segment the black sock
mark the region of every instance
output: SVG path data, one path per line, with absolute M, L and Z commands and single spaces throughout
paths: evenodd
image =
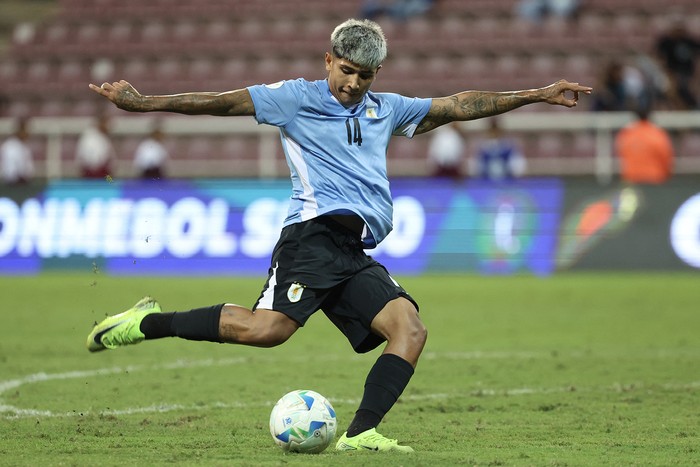
M 195 309 L 186 312 L 166 313 L 155 313 L 145 316 L 140 325 L 140 329 L 147 340 L 168 337 L 179 337 L 190 340 L 217 342 L 221 342 L 219 336 L 219 321 L 223 304 Z
M 171 330 L 171 322 L 175 313 L 170 312 L 168 313 L 154 313 L 146 315 L 140 323 L 140 330 L 145 336 L 145 340 L 156 339 L 167 337 L 173 337 L 174 335 Z
M 377 426 L 383 417 L 394 405 L 412 377 L 414 370 L 411 364 L 397 355 L 389 354 L 382 354 L 377 360 L 367 376 L 363 397 L 359 407 L 347 431 L 347 436 L 351 437 Z

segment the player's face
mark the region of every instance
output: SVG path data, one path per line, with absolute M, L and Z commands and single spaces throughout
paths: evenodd
M 369 69 L 361 67 L 345 59 L 337 57 L 329 53 L 326 53 L 325 60 L 326 64 L 326 68 L 329 73 L 328 80 L 331 93 L 338 99 L 340 103 L 346 107 L 350 107 L 360 102 L 369 89 L 375 78 L 378 71 L 381 66 L 375 69 Z

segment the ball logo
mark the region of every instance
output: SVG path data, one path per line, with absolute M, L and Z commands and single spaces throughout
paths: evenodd
M 290 287 L 288 290 L 287 296 L 290 302 L 294 303 L 298 302 L 301 298 L 305 286 L 295 282 Z

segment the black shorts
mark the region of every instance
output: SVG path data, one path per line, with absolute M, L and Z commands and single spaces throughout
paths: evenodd
M 330 218 L 321 216 L 317 218 L 284 227 L 273 253 L 267 281 L 253 309 L 261 308 L 275 310 L 285 314 L 303 326 L 311 315 L 321 309 L 346 337 L 357 353 L 369 352 L 385 340 L 371 331 L 371 322 L 388 302 L 399 297 L 406 297 L 418 309 L 416 302 L 407 293 L 389 274 L 384 267 L 365 253 L 358 235 Z

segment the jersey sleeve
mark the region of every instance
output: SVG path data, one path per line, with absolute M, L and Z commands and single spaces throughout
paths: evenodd
M 433 100 L 429 98 L 410 98 L 395 94 L 385 94 L 392 101 L 392 105 L 394 117 L 394 128 L 392 134 L 398 136 L 404 136 L 412 138 L 419 124 L 427 114 Z
M 281 81 L 276 83 L 251 86 L 247 88 L 252 98 L 255 110 L 255 118 L 258 123 L 276 126 L 283 127 L 292 120 L 297 113 L 301 105 L 305 91 L 303 84 L 299 79 L 295 81 Z

